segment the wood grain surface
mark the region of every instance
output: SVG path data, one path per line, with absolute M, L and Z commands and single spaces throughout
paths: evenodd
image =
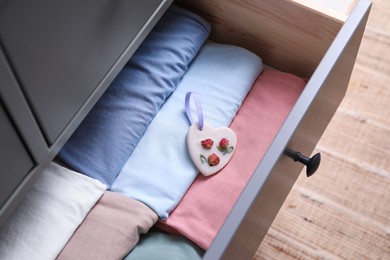
M 316 11 L 295 1 L 287 0 L 198 0 L 194 1 L 182 0 L 181 4 L 205 18 L 212 26 L 210 38 L 213 41 L 240 46 L 258 55 L 262 60 L 266 64 L 302 77 L 308 77 L 312 74 L 342 26 L 345 21 L 338 19 L 339 15 L 331 16 L 326 12 L 322 14 L 323 7 Z
M 299 178 L 258 250 L 254 259 L 390 259 L 390 0 L 373 0 L 373 5 L 366 29 L 346 96 L 314 152 L 321 152 L 322 160 L 319 171 L 308 179 L 303 172 Z

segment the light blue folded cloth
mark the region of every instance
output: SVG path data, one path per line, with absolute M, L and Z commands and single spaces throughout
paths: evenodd
M 188 65 L 194 57 L 209 35 L 210 25 L 202 18 L 188 11 L 175 6 L 171 6 L 134 54 L 130 60 L 109 87 L 59 153 L 60 158 L 71 167 L 82 173 L 99 180 L 110 187 L 122 168 L 153 118 L 167 98 L 176 88 L 182 76 L 188 70 Z
M 254 54 L 242 48 L 230 45 L 224 45 L 210 42 L 203 47 L 182 79 L 178 87 L 167 100 L 151 123 L 114 183 L 111 190 L 120 193 L 144 203 L 154 210 L 162 219 L 166 219 L 171 210 L 175 207 L 191 184 L 198 173 L 189 156 L 186 141 L 186 136 L 190 125 L 185 113 L 184 105 L 186 93 L 190 91 L 198 93 L 201 97 L 201 101 L 205 123 L 215 127 L 228 126 L 236 114 L 248 92 L 261 71 L 263 67 L 261 59 Z M 193 107 L 193 117 L 196 113 Z
M 156 231 L 152 231 L 144 235 L 142 235 L 139 242 L 134 248 L 123 260 L 140 260 L 138 259 L 147 260 L 153 260 L 157 259 L 162 260 L 173 260 L 177 259 L 184 260 L 186 259 L 191 260 L 202 259 L 204 251 L 195 244 L 183 237 L 171 235 Z

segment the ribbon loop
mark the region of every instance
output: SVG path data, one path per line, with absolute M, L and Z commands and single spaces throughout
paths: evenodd
M 191 113 L 190 99 L 192 95 L 194 97 L 195 105 L 198 119 L 197 126 L 198 124 L 198 129 L 201 130 L 203 129 L 204 122 L 203 118 L 203 114 L 202 109 L 200 97 L 197 93 L 193 92 L 189 92 L 186 94 L 185 101 L 185 110 L 188 118 L 191 125 L 194 123 Z

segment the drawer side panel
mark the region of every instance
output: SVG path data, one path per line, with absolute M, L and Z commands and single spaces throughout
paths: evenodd
M 265 63 L 281 70 L 305 77 L 310 77 L 343 24 L 343 22 L 333 17 L 328 16 L 291 1 L 279 0 L 199 0 L 195 1 L 183 1 L 183 4 L 198 12 L 212 24 L 212 32 L 211 37 L 214 41 L 241 46 L 259 55 Z
M 358 5 L 336 38 L 329 50 L 313 75 L 280 131 L 261 162 L 255 172 L 204 258 L 205 259 L 251 259 L 255 253 L 263 238 L 267 232 L 303 167 L 303 166 L 282 153 L 288 147 L 303 154 L 308 155 L 312 152 L 335 112 L 345 94 L 365 26 L 371 4 L 367 1 L 361 0 Z

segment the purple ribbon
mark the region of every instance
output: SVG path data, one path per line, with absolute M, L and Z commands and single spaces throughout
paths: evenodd
M 200 97 L 197 93 L 193 92 L 189 92 L 186 94 L 185 101 L 185 109 L 186 113 L 191 125 L 194 123 L 192 117 L 191 112 L 190 101 L 190 97 L 193 96 L 195 103 L 196 110 L 198 119 L 198 129 L 201 130 L 203 129 L 204 122 L 203 118 L 203 114 L 202 110 Z

